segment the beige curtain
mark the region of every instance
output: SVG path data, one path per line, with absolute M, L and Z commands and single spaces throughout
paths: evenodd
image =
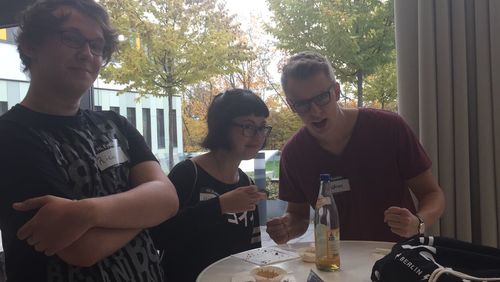
M 446 201 L 446 210 L 439 223 L 431 227 L 429 234 L 446 236 L 476 243 L 498 247 L 500 240 L 500 0 L 395 0 L 395 12 L 399 111 L 419 137 L 433 161 L 433 171 L 445 193 Z

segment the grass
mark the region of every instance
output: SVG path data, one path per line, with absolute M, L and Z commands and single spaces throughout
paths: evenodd
M 278 178 L 279 176 L 279 160 L 276 160 L 272 161 L 267 161 L 265 165 L 266 172 L 272 171 L 273 172 L 271 178 Z

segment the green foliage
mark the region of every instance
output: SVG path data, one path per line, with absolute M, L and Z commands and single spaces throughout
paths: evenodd
M 223 5 L 217 4 L 217 0 L 190 1 L 178 0 L 101 0 L 100 2 L 108 9 L 113 24 L 125 39 L 120 46 L 119 50 L 113 58 L 113 62 L 106 67 L 100 75 L 107 81 L 113 81 L 125 86 L 122 92 L 135 91 L 142 95 L 169 96 L 169 113 L 172 113 L 172 95 L 181 96 L 188 86 L 215 76 L 234 72 L 239 62 L 251 59 L 253 55 L 243 42 L 239 41 L 240 33 L 239 26 L 233 23 L 233 18 L 229 16 Z M 169 141 L 169 152 L 170 166 L 173 166 L 173 144 Z M 173 138 L 173 124 L 169 123 L 169 138 Z
M 269 178 L 266 178 L 266 191 L 268 195 L 267 199 L 270 200 L 274 200 L 279 199 L 279 182 L 277 181 L 273 181 Z
M 267 140 L 266 144 L 265 149 L 274 149 L 281 150 L 286 142 L 298 129 L 302 127 L 302 123 L 299 117 L 294 113 L 275 96 L 275 99 L 267 99 L 266 102 L 270 110 L 270 115 L 268 119 L 268 123 L 273 126 L 271 133 Z
M 270 161 L 266 161 L 265 165 L 266 175 L 267 173 L 268 172 L 272 172 L 273 177 L 278 178 L 279 176 L 279 160 L 268 160 Z
M 395 111 L 397 110 L 397 85 L 395 60 L 390 62 L 377 68 L 376 72 L 372 75 L 367 78 L 366 85 L 366 99 L 373 106 L 388 110 Z
M 279 41 L 278 46 L 284 50 L 293 53 L 307 50 L 319 52 L 327 57 L 332 63 L 337 72 L 338 79 L 346 83 L 358 83 L 358 99 L 361 99 L 363 77 L 374 73 L 378 66 L 385 64 L 390 58 L 390 53 L 394 48 L 394 40 L 393 1 L 375 0 L 268 0 L 270 9 L 274 14 L 273 19 L 276 24 L 267 28 Z
M 235 71 L 234 63 L 249 59 L 252 55 L 243 43 L 238 41 L 239 37 L 239 26 L 234 24 L 232 18 L 222 6 L 217 6 L 215 0 L 198 1 L 168 0 L 104 0 L 100 2 L 107 7 L 110 12 L 113 23 L 118 30 L 127 39 L 121 43 L 119 51 L 114 58 L 115 64 L 110 64 L 102 74 L 103 78 L 121 83 L 129 87 L 124 91 L 135 90 L 144 95 L 149 94 L 161 96 L 166 95 L 180 95 L 187 86 L 218 75 Z

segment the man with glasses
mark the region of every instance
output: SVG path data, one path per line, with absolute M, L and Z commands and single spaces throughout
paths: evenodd
M 154 226 L 173 216 L 178 210 L 178 199 L 175 189 L 138 131 L 124 118 L 111 111 L 97 112 L 79 109 L 81 97 L 91 86 L 103 65 L 109 61 L 117 43 L 116 34 L 110 26 L 107 12 L 93 0 L 46 0 L 35 3 L 23 13 L 17 40 L 21 59 L 31 79 L 26 98 L 0 118 L 0 225 L 6 258 L 7 281 L 163 281 L 160 259 L 147 228 Z
M 396 114 L 379 110 L 363 108 L 357 109 L 340 108 L 337 102 L 340 97 L 340 87 L 335 78 L 333 68 L 326 58 L 316 53 L 302 52 L 290 57 L 283 68 L 281 81 L 287 100 L 293 111 L 298 114 L 305 126 L 289 139 L 281 154 L 279 198 L 288 202 L 287 212 L 281 217 L 272 219 L 267 223 L 267 231 L 275 242 L 281 244 L 302 235 L 308 229 L 310 207 L 314 208 L 319 190 L 319 174 L 328 173 L 333 176 L 335 199 L 339 211 L 341 240 L 363 240 L 396 241 L 424 232 L 425 226 L 432 224 L 439 219 L 444 209 L 444 197 L 441 189 L 431 173 L 431 162 L 417 139 L 403 119 Z M 410 194 L 411 189 L 419 203 L 416 209 Z

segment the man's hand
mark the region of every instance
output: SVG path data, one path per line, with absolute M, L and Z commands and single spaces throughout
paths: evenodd
M 261 192 L 255 185 L 240 187 L 229 192 L 225 193 L 219 197 L 220 204 L 221 210 L 223 214 L 228 213 L 234 213 L 255 210 L 257 202 L 262 199 L 266 199 L 267 196 L 265 192 Z
M 289 241 L 290 239 L 289 231 L 287 226 L 289 221 L 289 218 L 287 214 L 283 215 L 285 216 L 273 218 L 268 221 L 266 225 L 267 226 L 266 231 L 273 240 L 278 244 L 283 244 Z
M 416 216 L 407 209 L 393 206 L 388 208 L 384 213 L 384 222 L 386 222 L 391 229 L 392 232 L 402 237 L 408 238 L 418 233 L 419 220 Z
M 54 196 L 43 196 L 26 200 L 22 202 L 14 203 L 13 208 L 19 211 L 29 211 L 35 209 L 39 210 L 33 217 L 18 230 L 17 237 L 21 240 L 27 240 L 27 243 L 33 246 L 36 251 L 43 252 L 47 255 L 50 256 L 70 245 L 82 236 L 88 229 L 92 227 L 90 214 L 88 208 L 84 206 L 80 202 Z

